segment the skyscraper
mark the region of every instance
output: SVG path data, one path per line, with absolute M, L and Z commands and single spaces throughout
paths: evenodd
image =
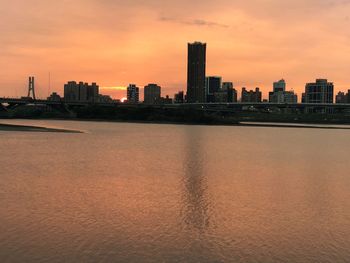
M 205 76 L 206 77 L 206 43 L 194 42 L 196 43 L 188 43 L 188 61 L 187 84 L 187 103 L 205 103 L 206 101 Z

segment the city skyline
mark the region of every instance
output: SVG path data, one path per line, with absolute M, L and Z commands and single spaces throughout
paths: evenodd
M 268 97 L 265 97 L 259 87 L 248 91 L 246 87 L 241 87 L 241 98 L 238 100 L 238 95 L 239 87 L 235 87 L 233 82 L 223 82 L 221 76 L 208 76 L 206 73 L 206 43 L 196 42 L 187 44 L 188 48 L 187 53 L 187 82 L 186 103 L 206 103 L 219 102 L 219 103 L 242 102 L 299 103 L 333 103 L 335 97 L 336 103 L 343 101 L 349 102 L 344 91 L 339 91 L 336 95 L 334 92 L 334 82 L 328 83 L 328 79 L 323 79 L 317 78 L 315 83 L 311 82 L 306 83 L 304 91 L 300 94 L 300 101 L 297 94 L 293 89 L 288 91 L 286 89 L 287 82 L 283 79 L 272 82 L 272 91 L 268 91 Z M 100 87 L 94 81 L 90 87 L 87 82 L 68 81 L 64 86 L 64 93 L 62 98 L 55 90 L 48 95 L 47 99 L 52 100 L 77 101 L 83 102 L 87 101 L 94 102 L 112 102 L 114 98 L 110 93 L 104 94 L 99 94 Z M 143 88 L 137 87 L 137 84 L 129 84 L 127 88 L 121 87 L 116 87 L 118 90 L 126 92 L 125 97 L 116 99 L 115 101 L 138 103 L 142 101 L 147 104 L 168 103 L 176 102 L 180 97 L 178 97 L 180 92 L 184 94 L 182 89 L 171 98 L 168 94 L 164 97 L 161 97 L 161 87 L 155 83 L 149 83 Z M 32 97 L 35 101 L 34 76 L 29 77 L 29 89 L 27 98 Z M 144 95 L 141 99 L 140 90 L 143 90 Z M 49 82 L 49 88 L 48 92 L 51 92 L 51 82 Z M 49 72 L 49 81 L 51 81 L 51 75 Z M 24 95 L 20 97 L 26 98 Z
M 0 75 L 0 82 L 2 93 L 8 96 L 21 96 L 26 90 L 26 79 L 28 75 L 35 75 L 37 82 L 37 97 L 46 97 L 53 90 L 63 93 L 63 86 L 66 81 L 78 79 L 86 81 L 99 83 L 103 93 L 110 94 L 115 98 L 124 97 L 125 90 L 129 83 L 136 83 L 139 87 L 155 82 L 163 88 L 165 94 L 173 95 L 180 90 L 186 90 L 186 47 L 184 43 L 198 41 L 208 43 L 207 68 L 207 76 L 220 76 L 226 81 L 232 81 L 238 91 L 242 87 L 253 89 L 259 86 L 263 93 L 263 97 L 267 98 L 273 82 L 281 78 L 287 79 L 288 87 L 300 95 L 304 89 L 305 83 L 317 78 L 327 78 L 335 83 L 335 92 L 348 89 L 350 85 L 349 67 L 350 55 L 348 2 L 340 1 L 285 1 L 281 3 L 275 0 L 267 2 L 255 1 L 249 3 L 221 0 L 215 3 L 208 1 L 176 2 L 150 0 L 146 4 L 139 1 L 132 1 L 127 4 L 120 1 L 100 1 L 92 0 L 84 1 L 78 0 L 68 6 L 65 1 L 50 3 L 40 0 L 31 1 L 15 0 L 2 4 L 0 27 L 2 31 L 0 38 L 1 66 L 4 70 Z M 49 72 L 51 72 L 51 90 L 49 87 Z

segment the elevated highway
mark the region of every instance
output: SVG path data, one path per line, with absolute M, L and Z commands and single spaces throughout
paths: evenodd
M 87 102 L 68 102 L 64 101 L 36 100 L 28 98 L 10 98 L 0 97 L 0 102 L 3 108 L 10 108 L 14 106 L 29 105 L 37 105 L 59 107 L 83 107 L 91 105 L 109 107 L 134 108 L 146 108 L 153 107 L 151 108 L 176 109 L 192 109 L 217 112 L 253 111 L 269 111 L 275 109 L 289 109 L 293 110 L 304 111 L 308 109 L 325 110 L 328 112 L 335 111 L 350 111 L 350 104 L 330 104 L 308 103 L 270 103 L 266 102 L 258 103 L 201 103 L 170 104 L 150 105 L 141 103 L 139 104 L 131 104 L 116 102 L 111 103 Z

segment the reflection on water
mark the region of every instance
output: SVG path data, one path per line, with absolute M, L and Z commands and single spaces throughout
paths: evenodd
M 201 149 L 201 129 L 186 128 L 185 140 L 186 144 L 184 163 L 184 182 L 185 186 L 184 208 L 183 206 L 184 214 L 184 220 L 188 227 L 197 229 L 201 232 L 207 228 L 209 224 L 209 214 L 208 216 L 209 202 L 206 191 L 207 185 L 205 176 L 203 173 L 203 169 L 205 169 L 205 153 L 204 149 Z
M 106 123 L 57 121 L 13 121 L 11 122 L 87 131 L 83 134 L 0 132 L 0 258 L 0 262 L 203 262 L 350 262 L 350 221 L 349 130 L 288 129 L 247 127 L 224 127 Z

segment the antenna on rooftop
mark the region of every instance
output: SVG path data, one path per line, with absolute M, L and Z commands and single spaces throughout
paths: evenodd
M 49 76 L 48 81 L 49 81 L 48 86 L 48 96 L 50 96 L 51 90 L 51 72 L 49 72 L 49 74 L 48 78 Z

